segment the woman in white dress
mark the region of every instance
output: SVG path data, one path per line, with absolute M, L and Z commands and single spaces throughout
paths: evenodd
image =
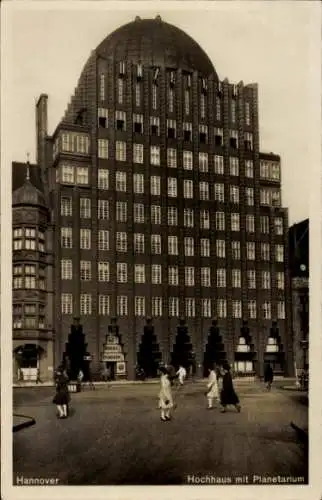
M 219 400 L 219 395 L 218 382 L 216 373 L 215 368 L 211 368 L 210 370 L 209 368 L 209 373 L 207 387 L 207 391 L 206 396 L 208 400 L 208 409 L 212 409 L 213 407 L 213 401 L 214 399 Z
M 160 381 L 160 386 L 161 384 L 159 395 L 159 407 L 161 410 L 161 421 L 165 422 L 171 420 L 171 410 L 173 407 L 173 399 L 172 394 L 171 383 L 166 368 L 162 367 L 160 369 L 161 374 Z

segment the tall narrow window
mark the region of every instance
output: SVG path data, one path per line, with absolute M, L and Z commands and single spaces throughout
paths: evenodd
M 193 155 L 192 151 L 183 151 L 183 169 L 188 170 L 192 170 L 193 168 Z
M 245 160 L 245 177 L 249 178 L 253 178 L 254 176 L 254 170 L 253 161 L 251 160 Z
M 100 96 L 100 100 L 103 101 L 105 100 L 105 74 L 101 73 L 103 74 L 100 74 L 100 80 L 99 78 L 100 84 L 99 94 Z
M 140 107 L 141 105 L 141 87 L 140 83 L 136 83 L 135 86 L 135 103 L 136 107 Z
M 200 97 L 200 116 L 203 120 L 205 118 L 206 112 L 206 102 L 205 95 L 202 93 Z
M 121 78 L 118 79 L 117 90 L 117 100 L 119 104 L 123 104 L 124 96 L 124 80 Z
M 122 141 L 116 141 L 116 160 L 119 161 L 126 161 L 126 142 Z
M 253 148 L 253 134 L 248 132 L 245 132 L 244 143 L 245 150 L 251 151 Z
M 122 192 L 126 192 L 127 188 L 127 185 L 126 172 L 118 171 L 116 171 L 115 183 L 115 187 L 116 191 Z
M 154 84 L 152 86 L 152 109 L 156 110 L 157 108 L 157 86 L 158 85 Z
M 233 98 L 231 101 L 231 122 L 234 123 L 236 122 L 236 102 Z
M 124 111 L 116 110 L 115 115 L 115 122 L 116 130 L 121 131 L 125 131 L 126 129 L 126 114 Z
M 221 101 L 219 97 L 216 97 L 216 120 L 219 121 L 221 120 Z
M 167 122 L 167 137 L 171 139 L 175 139 L 176 137 L 176 120 L 168 119 Z
M 207 144 L 208 142 L 208 126 L 203 124 L 200 124 L 199 127 L 199 140 L 200 144 Z
M 126 296 L 117 296 L 117 315 L 120 316 L 127 316 L 128 312 L 128 297 Z
M 223 129 L 221 128 L 215 128 L 215 132 L 214 130 L 215 136 L 215 146 L 223 146 Z
M 80 200 L 80 218 L 91 218 L 91 199 L 81 197 Z
M 98 172 L 98 189 L 105 190 L 107 190 L 109 187 L 109 170 L 99 168 L 97 172 Z
M 80 229 L 80 248 L 85 250 L 89 250 L 91 247 L 91 230 L 89 229 Z
M 106 139 L 98 139 L 98 157 L 104 159 L 108 159 L 108 140 Z
M 171 88 L 169 88 L 168 93 L 168 106 L 169 112 L 173 112 L 174 110 L 174 90 Z
M 91 315 L 92 313 L 92 296 L 89 294 L 81 294 L 80 297 L 80 311 L 81 315 Z
M 250 104 L 249 102 L 245 102 L 245 121 L 246 125 L 250 126 Z
M 143 155 L 144 153 L 143 144 L 133 144 L 133 162 L 136 163 L 143 164 Z
M 98 218 L 102 220 L 109 220 L 109 200 L 105 200 L 99 199 L 98 202 Z
M 150 116 L 150 131 L 151 135 L 158 136 L 160 135 L 160 117 Z
M 236 130 L 230 130 L 230 137 L 229 141 L 230 145 L 231 148 L 236 149 L 238 148 L 238 131 Z
M 168 148 L 167 151 L 167 166 L 170 168 L 176 168 L 177 166 L 177 153 L 176 149 Z
M 108 128 L 108 109 L 104 108 L 98 108 L 98 124 L 99 128 Z
M 190 94 L 189 90 L 185 90 L 184 97 L 184 101 L 185 115 L 189 115 L 190 113 Z
M 136 134 L 142 134 L 143 132 L 143 128 L 144 118 L 142 114 L 133 114 L 133 132 Z
M 183 131 L 184 137 L 183 137 L 185 142 L 191 142 L 192 138 L 192 123 L 184 122 L 183 125 Z

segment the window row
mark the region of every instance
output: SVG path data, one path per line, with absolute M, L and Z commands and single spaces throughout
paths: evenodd
M 37 269 L 37 266 L 33 264 L 17 264 L 13 266 L 13 289 L 38 289 L 45 290 L 46 286 L 45 281 L 45 268 L 39 266 Z
M 275 161 L 270 161 L 260 160 L 260 178 L 265 179 L 273 181 L 280 181 L 281 177 L 280 167 L 280 163 Z
M 68 153 L 83 155 L 88 155 L 90 148 L 90 140 L 88 135 L 75 132 L 69 132 L 65 131 L 60 133 L 54 142 L 53 149 L 53 157 L 55 158 L 59 152 Z
M 134 105 L 139 108 L 142 104 L 143 82 L 145 72 L 141 63 L 137 64 L 135 70 L 127 71 L 126 62 L 117 62 L 115 72 L 116 76 L 115 89 L 115 99 L 120 104 L 124 104 L 127 76 L 131 71 L 132 79 L 132 88 Z M 185 74 L 181 80 L 184 97 L 183 104 L 185 114 L 189 115 L 191 111 L 193 91 L 192 86 L 193 78 L 192 74 Z M 151 105 L 153 109 L 157 109 L 160 102 L 160 91 L 158 82 L 160 71 L 159 67 L 154 67 L 152 75 L 150 71 L 148 78 L 151 82 L 150 95 L 151 93 Z M 167 104 L 169 112 L 174 112 L 174 107 L 175 91 L 177 76 L 176 71 L 170 70 L 165 75 L 167 90 Z M 203 78 L 198 80 L 197 84 L 199 95 L 200 116 L 205 117 L 208 95 L 208 83 L 207 79 Z M 240 108 L 240 103 L 237 99 L 239 92 L 238 86 L 234 84 L 228 87 L 230 99 L 229 105 L 230 111 L 230 118 L 233 123 L 236 119 L 236 115 L 237 103 Z M 215 99 L 216 115 L 217 120 L 221 120 L 221 110 L 223 102 L 223 91 L 222 82 L 218 82 L 213 91 L 214 92 L 213 99 Z M 106 73 L 99 73 L 99 93 L 100 101 L 105 102 L 107 95 L 107 84 Z M 246 124 L 250 125 L 251 112 L 250 103 L 247 99 L 244 103 L 244 112 Z
M 61 246 L 64 248 L 73 248 L 73 229 L 68 227 L 63 227 L 61 230 Z M 98 250 L 110 250 L 109 230 L 98 230 Z M 90 229 L 80 229 L 80 248 L 84 250 L 90 250 L 92 246 Z M 152 234 L 150 237 L 150 248 L 152 254 L 162 254 L 162 239 L 160 234 Z M 179 238 L 176 236 L 168 236 L 167 243 L 168 255 L 179 255 Z M 116 235 L 116 250 L 120 252 L 127 252 L 127 233 L 119 231 Z M 260 259 L 266 261 L 271 261 L 271 249 L 269 243 L 260 243 Z M 248 260 L 256 260 L 256 242 L 246 242 L 246 252 Z M 276 262 L 284 262 L 284 245 L 275 245 L 275 258 Z M 240 242 L 234 241 L 231 246 L 232 258 L 240 259 Z M 137 247 L 142 249 L 142 238 L 137 236 Z M 207 239 L 202 239 L 201 245 L 208 246 Z M 202 250 L 202 254 L 208 252 L 208 250 Z M 138 253 L 142 253 L 139 249 Z
M 89 166 L 77 166 L 64 162 L 56 169 L 56 182 L 59 183 L 75 185 L 86 185 L 90 184 Z M 98 168 L 97 183 L 99 189 L 105 190 L 109 189 L 109 170 L 104 168 Z M 125 172 L 116 172 L 116 191 L 127 191 L 126 183 L 127 177 Z M 186 170 L 193 170 L 193 155 L 191 151 L 183 151 L 183 168 Z M 230 162 L 229 175 L 239 177 L 239 159 L 235 157 L 230 157 Z M 215 174 L 224 175 L 224 160 L 222 156 L 215 156 L 214 167 Z M 208 157 L 207 153 L 199 153 L 199 170 L 202 172 L 208 172 Z M 176 150 L 168 149 L 168 166 L 176 169 L 177 163 Z M 143 148 L 141 152 L 141 145 L 135 144 L 134 149 L 135 154 L 133 159 L 138 163 L 143 163 Z M 249 178 L 253 178 L 253 162 L 250 160 L 245 160 L 245 176 Z
M 245 149 L 249 150 L 253 149 L 253 135 L 249 132 L 244 132 L 243 136 L 236 130 L 231 129 L 229 132 L 229 146 L 235 149 L 239 147 L 241 137 L 243 137 Z M 128 126 L 126 112 L 118 109 L 115 113 L 115 122 L 114 126 L 116 130 L 125 132 Z M 176 119 L 166 119 L 166 134 L 168 139 L 179 139 L 177 123 Z M 109 114 L 107 109 L 103 108 L 98 108 L 98 127 L 106 129 L 112 124 L 112 117 L 109 124 Z M 132 129 L 133 133 L 142 135 L 144 132 L 144 118 L 142 114 L 133 114 Z M 160 117 L 150 116 L 149 127 L 149 136 L 160 136 Z M 205 124 L 199 124 L 198 129 L 199 139 L 199 143 L 204 144 L 209 144 L 210 127 Z M 213 128 L 213 139 L 216 146 L 224 146 L 224 133 L 222 128 Z M 192 123 L 184 123 L 182 128 L 184 141 L 188 142 L 192 140 L 192 132 L 193 130 Z M 98 145 L 98 155 L 105 159 L 109 153 L 105 151 L 108 146 L 107 139 L 98 139 L 105 142 Z M 101 144 L 107 144 L 107 146 L 101 148 Z M 126 143 L 123 141 L 117 141 L 122 144 Z M 119 149 L 116 146 L 116 154 Z
M 143 296 L 134 296 L 134 315 L 143 317 L 146 316 L 146 303 L 149 301 L 151 305 L 152 317 L 164 316 L 177 317 L 181 316 L 179 297 L 169 297 L 167 301 L 161 297 L 155 297 L 147 298 Z M 227 318 L 227 299 L 221 299 L 215 300 L 208 298 L 200 300 L 201 317 L 211 318 L 214 314 L 220 318 Z M 92 298 L 90 294 L 80 294 L 80 315 L 93 315 Z M 129 302 L 132 298 L 121 295 L 117 296 L 116 307 L 118 316 L 128 316 L 129 306 Z M 64 294 L 61 295 L 61 313 L 70 315 L 73 314 L 73 298 L 72 294 Z M 107 295 L 99 295 L 98 306 L 98 311 L 99 315 L 110 315 L 110 297 Z M 241 319 L 246 316 L 243 314 L 242 301 L 238 300 L 231 300 L 229 305 L 231 308 L 231 316 L 235 319 Z M 196 312 L 197 300 L 194 298 L 185 298 L 185 309 L 184 313 L 186 317 L 196 317 Z M 247 304 L 247 311 L 249 319 L 256 319 L 258 315 L 258 306 L 256 300 L 250 300 Z M 261 317 L 268 320 L 272 319 L 271 308 L 271 303 L 266 301 L 260 305 Z M 277 303 L 277 319 L 285 319 L 285 304 L 282 300 Z
M 149 149 L 149 164 L 156 166 L 161 166 L 161 147 L 157 145 L 151 145 Z M 209 172 L 209 165 L 212 156 L 206 152 L 199 152 L 197 158 L 197 165 L 200 172 Z M 115 146 L 115 159 L 118 161 L 127 161 L 127 143 L 124 141 L 116 141 Z M 194 153 L 190 150 L 184 150 L 182 153 L 182 167 L 186 170 L 194 170 Z M 132 158 L 134 163 L 144 164 L 144 145 L 140 143 L 133 143 L 133 153 Z M 167 148 L 166 153 L 166 163 L 169 168 L 177 168 L 178 164 L 178 156 L 176 148 Z M 98 157 L 102 159 L 109 159 L 109 139 L 98 139 Z M 213 163 L 214 173 L 220 175 L 224 175 L 225 171 L 224 158 L 222 155 L 213 155 Z M 235 176 L 239 176 L 239 158 L 236 156 L 229 156 L 229 169 L 226 173 Z M 244 173 L 245 177 L 253 178 L 254 174 L 253 160 L 245 160 L 245 164 Z
M 180 269 L 179 266 L 168 266 L 162 269 L 161 265 L 155 264 L 148 266 L 144 264 L 134 264 L 134 283 L 142 283 L 151 282 L 153 284 L 162 284 L 167 273 L 166 280 L 169 285 L 174 286 L 179 286 L 179 281 L 186 286 L 196 286 L 195 275 L 199 270 L 191 266 L 186 266 Z M 200 283 L 202 287 L 210 287 L 214 285 L 218 287 L 227 287 L 227 274 L 231 274 L 231 284 L 233 288 L 241 288 L 242 284 L 242 278 L 241 269 L 233 269 L 228 271 L 224 268 L 215 270 L 215 283 L 211 283 L 211 267 L 201 267 L 200 269 Z M 260 288 L 265 289 L 271 289 L 273 277 L 269 271 L 248 270 L 246 278 L 248 288 L 252 289 L 256 289 L 257 285 L 256 281 L 258 276 L 260 280 Z M 107 261 L 101 261 L 97 263 L 97 277 L 99 282 L 110 282 L 110 263 Z M 81 280 L 86 281 L 92 280 L 92 266 L 96 265 L 90 261 L 81 260 L 79 271 Z M 63 259 L 61 262 L 61 278 L 64 280 L 73 280 L 73 264 L 72 259 Z M 118 262 L 116 265 L 116 279 L 118 283 L 126 283 L 129 281 L 128 276 L 129 272 L 127 263 Z M 283 272 L 275 272 L 276 288 L 283 290 L 285 286 L 285 277 Z
M 35 228 L 27 227 L 13 228 L 13 250 L 37 250 L 40 252 L 45 252 L 45 233 Z
M 129 214 L 128 205 L 127 201 L 117 201 L 115 207 L 115 218 L 117 222 L 127 222 Z M 110 220 L 110 204 L 109 200 L 98 199 L 97 217 L 101 220 Z M 147 223 L 146 209 L 146 205 L 133 203 L 133 218 L 135 223 Z M 90 198 L 80 197 L 80 218 L 92 219 L 92 203 Z M 61 201 L 60 212 L 62 216 L 73 216 L 73 200 L 71 196 L 62 196 Z M 157 225 L 161 225 L 162 219 L 162 207 L 159 205 L 150 205 L 150 218 L 151 224 Z M 167 207 L 167 220 L 166 224 L 170 226 L 175 226 L 179 225 L 179 218 L 180 212 L 177 207 Z M 282 217 L 272 217 L 273 230 L 276 235 L 284 235 L 284 222 Z M 195 224 L 194 209 L 184 209 L 184 227 L 194 227 Z M 201 229 L 210 229 L 210 215 L 208 210 L 200 210 L 200 222 Z M 260 216 L 260 232 L 267 235 L 271 232 L 269 216 Z M 225 230 L 225 212 L 216 212 L 216 230 Z M 252 214 L 246 214 L 245 219 L 247 232 L 255 232 L 255 216 Z M 231 217 L 231 224 L 234 223 L 234 227 L 238 226 L 237 218 Z
M 225 183 L 215 183 L 212 189 L 211 184 L 205 181 L 200 181 L 199 184 L 190 179 L 183 179 L 183 197 L 187 199 L 192 199 L 196 195 L 201 200 L 214 200 L 220 202 L 225 202 Z M 89 167 L 75 167 L 71 165 L 62 164 L 56 171 L 56 182 L 60 182 L 66 184 L 89 185 Z M 254 188 L 248 187 L 241 191 L 239 185 L 230 185 L 226 190 L 226 195 L 231 203 L 240 204 L 241 194 L 244 194 L 246 206 L 254 206 Z M 260 205 L 281 206 L 281 193 L 279 188 L 262 188 L 260 191 Z M 115 190 L 118 192 L 127 192 L 128 188 L 127 173 L 122 171 L 116 171 L 115 176 Z M 136 194 L 145 194 L 145 178 L 144 174 L 136 173 L 133 176 L 133 192 Z M 150 176 L 150 184 L 149 191 L 152 196 L 161 196 L 161 176 Z M 106 169 L 98 169 L 98 188 L 104 190 L 109 189 L 109 171 Z M 175 177 L 168 177 L 166 188 L 168 197 L 178 197 L 178 179 Z
M 31 317 L 25 317 L 17 315 L 18 316 L 14 315 L 13 318 L 13 328 L 16 329 L 44 329 L 45 327 L 45 316 L 34 317 L 30 316 Z
M 19 304 L 15 303 L 13 306 L 13 328 L 18 329 L 24 328 L 37 329 L 41 329 L 45 328 L 45 306 L 42 304 L 34 304 L 30 303 L 24 304 Z

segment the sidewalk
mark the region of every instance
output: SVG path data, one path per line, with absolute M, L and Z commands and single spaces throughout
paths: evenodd
M 113 386 L 136 385 L 156 384 L 160 383 L 159 378 L 154 379 L 148 379 L 144 381 L 136 380 L 117 380 L 108 382 L 100 381 L 94 381 L 93 384 L 95 386 Z M 46 381 L 38 383 L 34 382 L 25 382 L 13 383 L 13 388 L 40 387 L 54 387 L 54 381 Z M 261 382 L 258 378 L 254 377 L 234 377 L 234 382 L 238 384 L 248 384 L 256 382 Z M 295 378 L 276 377 L 273 381 L 285 381 L 286 385 L 285 388 L 296 389 L 295 382 Z M 197 383 L 206 383 L 207 378 L 196 378 L 194 382 Z M 188 379 L 186 380 L 190 382 L 192 380 Z M 293 383 L 294 381 L 294 385 L 290 385 Z

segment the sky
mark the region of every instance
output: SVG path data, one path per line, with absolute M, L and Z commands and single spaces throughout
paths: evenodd
M 1 96 L 7 110 L 3 114 L 4 133 L 8 161 L 25 161 L 29 151 L 31 161 L 35 161 L 35 103 L 41 93 L 48 93 L 49 132 L 52 133 L 63 115 L 83 67 L 92 50 L 109 34 L 123 24 L 134 20 L 136 15 L 153 18 L 160 13 L 163 20 L 179 27 L 197 41 L 213 62 L 220 79 L 228 78 L 232 84 L 242 80 L 245 84 L 257 82 L 259 86 L 259 99 L 261 151 L 280 153 L 282 164 L 282 202 L 289 210 L 289 223 L 292 224 L 309 217 L 309 197 L 311 174 L 316 158 L 313 141 L 320 140 L 314 128 L 313 114 L 320 105 L 320 74 L 316 69 L 320 67 L 319 50 L 320 43 L 319 20 L 315 2 L 268 2 L 264 1 L 176 2 L 156 1 L 134 2 L 112 2 L 108 1 L 94 2 L 61 1 L 45 2 L 6 2 L 2 22 L 2 53 L 5 57 L 4 88 Z

